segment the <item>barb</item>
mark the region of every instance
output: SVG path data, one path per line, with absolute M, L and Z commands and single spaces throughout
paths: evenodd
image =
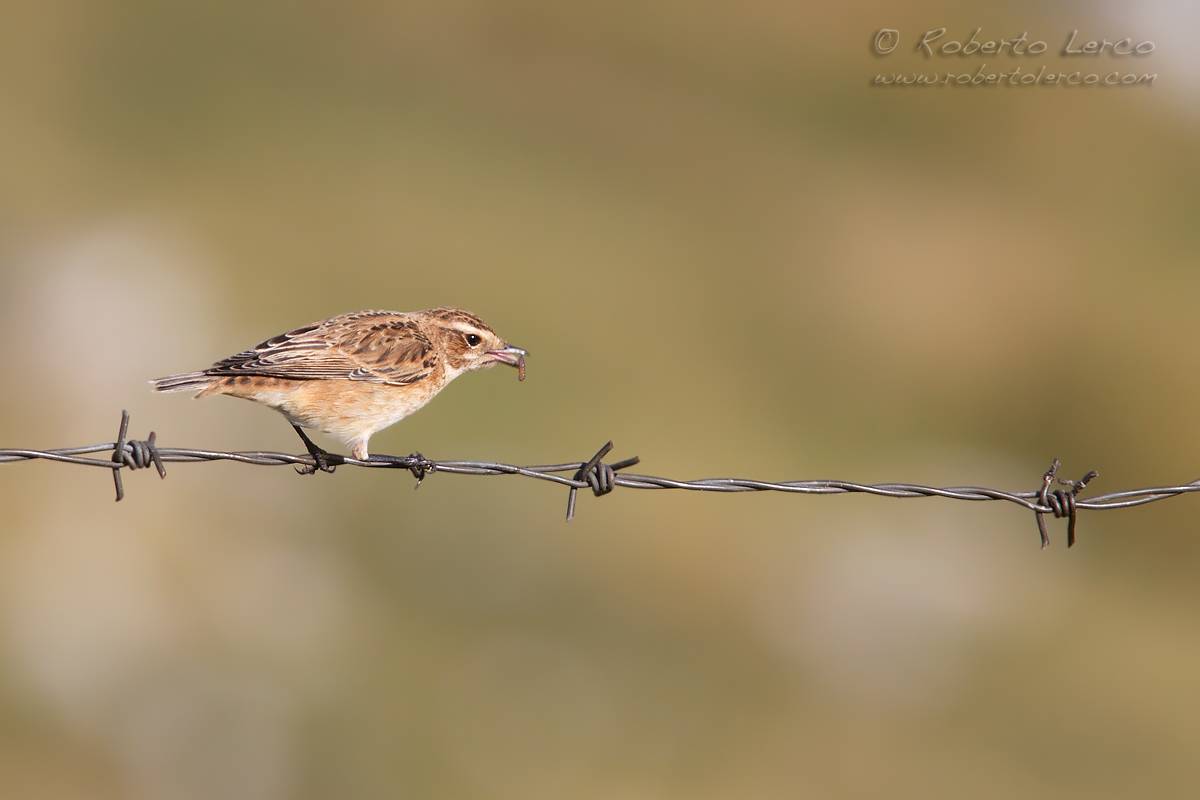
M 1049 488 L 1053 481 L 1060 466 L 1060 461 L 1055 458 L 1051 467 L 1043 477 L 1043 485 L 1038 495 L 1040 505 L 1049 507 L 1057 518 L 1068 516 L 1068 548 L 1072 547 L 1076 541 L 1075 530 L 1077 515 L 1077 505 L 1075 498 L 1099 473 L 1093 470 L 1089 472 L 1079 481 L 1074 481 L 1058 478 L 1058 483 L 1072 487 L 1070 492 L 1059 490 L 1050 493 Z M 1049 547 L 1049 539 L 1043 517 L 1043 511 L 1037 511 L 1036 516 L 1043 548 Z
M 678 480 L 618 471 L 639 463 L 637 456 L 610 465 L 601 462 L 614 446 L 609 442 L 587 461 L 533 466 L 518 466 L 496 462 L 428 459 L 416 453 L 407 457 L 389 456 L 383 461 L 363 461 L 337 455 L 331 464 L 380 469 L 402 469 L 412 472 L 418 483 L 435 472 L 470 475 L 516 475 L 560 484 L 569 487 L 567 521 L 573 519 L 578 489 L 590 489 L 598 497 L 621 487 L 633 489 L 671 489 L 714 492 L 774 491 L 801 494 L 828 494 L 861 493 L 894 498 L 931 497 L 970 501 L 1004 501 L 1017 504 L 1035 513 L 1043 549 L 1050 543 L 1043 516 L 1068 517 L 1068 548 L 1074 544 L 1077 511 L 1132 507 L 1200 491 L 1200 480 L 1182 485 L 1123 490 L 1080 500 L 1076 498 L 1099 473 L 1091 471 L 1078 481 L 1056 479 L 1070 489 L 1050 491 L 1061 463 L 1056 459 L 1042 478 L 1041 486 L 1035 491 L 1012 492 L 969 486 L 943 488 L 897 483 L 867 485 L 837 480 L 808 480 L 775 482 L 741 478 L 717 478 Z M 226 461 L 265 466 L 293 465 L 310 472 L 320 468 L 314 456 L 260 451 L 232 452 L 158 447 L 154 431 L 144 440 L 128 440 L 129 414 L 123 411 L 117 442 L 50 450 L 0 449 L 0 463 L 39 459 L 111 469 L 119 502 L 125 495 L 120 471 L 147 468 L 153 463 L 162 479 L 166 477 L 164 462 L 183 463 Z M 88 458 L 89 454 L 112 452 L 110 459 Z M 573 473 L 570 478 L 557 473 Z
M 112 471 L 116 493 L 116 502 L 124 498 L 124 490 L 120 471 L 123 466 L 132 470 L 146 467 L 153 462 L 162 480 L 167 476 L 159 453 L 156 447 L 156 433 L 152 431 L 145 441 L 134 440 L 126 442 L 130 418 L 129 411 L 123 410 L 117 441 L 113 446 Z
M 639 463 L 640 459 L 636 456 L 613 465 L 606 465 L 600 461 L 614 446 L 610 439 L 589 461 L 582 465 L 572 478 L 576 482 L 582 482 L 593 490 L 594 495 L 598 497 L 612 491 L 616 484 L 616 470 Z M 569 522 L 573 519 L 578 487 L 572 485 L 569 491 L 566 521 Z

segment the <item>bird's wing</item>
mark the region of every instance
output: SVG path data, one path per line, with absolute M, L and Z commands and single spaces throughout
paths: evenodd
M 292 379 L 343 379 L 402 385 L 414 383 L 428 376 L 437 365 L 437 357 L 431 341 L 408 315 L 391 312 L 359 312 L 308 325 L 272 338 L 251 349 L 216 363 L 205 372 L 210 375 L 253 375 Z

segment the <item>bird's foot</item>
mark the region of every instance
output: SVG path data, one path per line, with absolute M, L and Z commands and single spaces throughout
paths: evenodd
M 331 474 L 335 471 L 337 463 L 341 463 L 341 457 L 329 453 L 314 443 L 303 431 L 299 426 L 292 425 L 301 438 L 314 461 L 314 465 L 295 466 L 297 473 L 303 475 L 315 474 L 318 470 Z
M 332 474 L 336 469 L 336 465 L 330 463 L 331 454 L 323 450 L 319 449 L 310 453 L 315 461 L 315 465 L 310 465 L 296 466 L 295 469 L 298 474 L 305 475 L 315 474 L 318 470 L 324 472 Z

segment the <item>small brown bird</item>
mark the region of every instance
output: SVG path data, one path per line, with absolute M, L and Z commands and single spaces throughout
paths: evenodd
M 355 459 L 391 461 L 389 457 L 368 454 L 370 436 L 417 411 L 458 375 L 502 363 L 517 367 L 519 379 L 524 380 L 526 351 L 504 342 L 487 324 L 470 312 L 456 308 L 436 308 L 417 312 L 365 311 L 342 315 L 292 330 L 217 363 L 205 370 L 168 376 L 151 381 L 156 392 L 197 391 L 196 397 L 224 394 L 260 402 L 282 413 L 299 434 L 320 470 L 332 472 L 327 453 L 311 441 L 302 428 L 316 429 L 347 442 Z

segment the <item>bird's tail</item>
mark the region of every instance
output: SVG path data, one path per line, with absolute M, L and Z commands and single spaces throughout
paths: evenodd
M 200 372 L 188 372 L 159 378 L 151 381 L 154 390 L 160 392 L 178 392 L 191 391 L 202 392 L 212 386 L 219 378 Z

